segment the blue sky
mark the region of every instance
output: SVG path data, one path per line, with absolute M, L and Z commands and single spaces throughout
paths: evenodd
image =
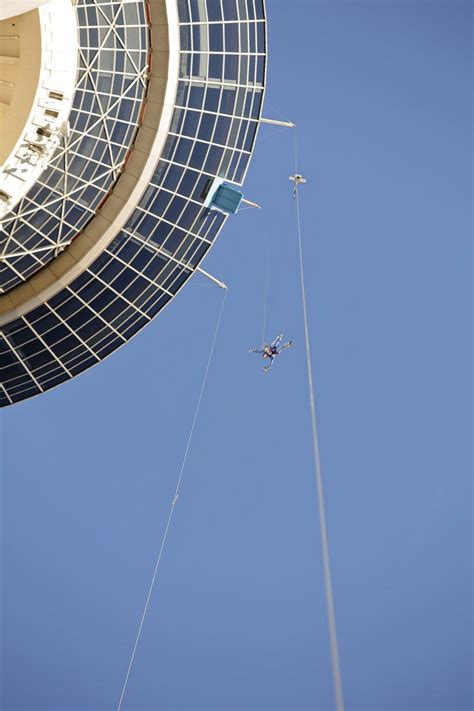
M 320 439 L 345 705 L 357 711 L 466 711 L 472 707 L 472 574 L 471 389 L 472 4 L 468 2 L 380 2 L 268 2 L 270 54 L 266 115 L 297 122 L 301 171 L 309 180 L 301 190 L 302 224 Z M 123 706 L 130 711 L 319 711 L 334 708 L 311 446 L 295 224 L 287 176 L 293 171 L 293 132 L 263 127 L 245 186 L 246 197 L 262 204 L 262 211 L 248 210 L 230 219 L 204 267 L 230 285 L 224 316 L 170 534 Z M 197 275 L 163 313 L 127 346 L 73 382 L 1 413 L 2 441 L 1 674 L 4 711 L 100 711 L 116 707 L 174 489 L 222 297 L 220 290 Z M 266 377 L 248 348 L 261 344 L 266 232 L 270 244 L 269 330 L 296 340 Z

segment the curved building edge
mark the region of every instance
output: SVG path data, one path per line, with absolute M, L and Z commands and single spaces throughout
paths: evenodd
M 167 12 L 172 5 L 179 13 L 180 52 L 170 42 L 169 63 L 179 67 L 173 106 L 169 105 L 170 86 L 163 105 L 169 109 L 168 128 L 154 131 L 147 124 L 148 105 L 137 135 L 137 153 L 132 152 L 126 167 L 132 172 L 121 176 L 104 208 L 68 248 L 28 281 L 42 278 L 47 269 L 55 276 L 19 304 L 12 303 L 15 317 L 2 325 L 0 344 L 0 405 L 8 405 L 49 389 L 93 366 L 126 342 L 150 321 L 183 287 L 214 242 L 227 217 L 203 206 L 205 187 L 214 176 L 239 184 L 243 182 L 253 150 L 261 114 L 266 80 L 266 19 L 263 1 L 226 3 L 225 16 L 220 15 L 220 3 L 167 2 Z M 153 170 L 136 168 L 140 145 L 153 160 Z M 147 4 L 155 41 L 163 41 L 162 21 L 154 24 L 153 3 Z M 130 188 L 135 177 L 135 199 L 130 199 Z M 159 133 L 163 146 L 152 149 Z M 81 238 L 88 249 L 81 253 Z M 7 297 L 14 299 L 15 289 Z M 156 120 L 156 110 L 149 115 Z

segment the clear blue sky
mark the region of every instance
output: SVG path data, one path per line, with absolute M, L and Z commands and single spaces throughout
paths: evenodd
M 472 56 L 472 4 L 468 2 L 314 2 L 268 2 L 270 54 L 266 116 L 285 116 L 299 123 L 300 169 L 308 178 L 301 200 L 320 437 L 342 671 L 346 708 L 361 711 L 466 711 L 472 707 L 472 488 L 470 471 Z M 288 178 L 293 166 L 293 133 L 264 128 L 245 186 L 247 196 L 263 204 L 261 212 L 248 210 L 230 220 L 204 266 L 230 285 L 225 313 L 176 512 L 123 708 L 132 711 L 323 711 L 334 708 L 310 435 L 296 241 Z M 154 323 L 104 363 L 58 389 L 2 412 L 1 675 L 4 711 L 103 711 L 116 707 L 184 448 L 223 292 L 197 276 Z M 265 270 L 265 231 L 270 241 L 269 329 L 296 340 L 267 377 L 248 348 L 260 344 Z

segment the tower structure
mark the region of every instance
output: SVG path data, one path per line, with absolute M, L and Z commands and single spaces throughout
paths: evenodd
M 2 407 L 48 390 L 101 361 L 148 323 L 187 282 L 215 240 L 229 215 L 205 199 L 217 183 L 242 185 L 252 154 L 262 110 L 266 67 L 266 34 L 264 0 L 15 0 L 14 7 L 27 11 L 11 17 L 12 2 L 6 0 L 0 22 L 0 400 Z

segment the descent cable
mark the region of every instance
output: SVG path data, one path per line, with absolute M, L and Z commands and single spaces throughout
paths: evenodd
M 299 257 L 301 290 L 305 333 L 307 368 L 312 429 L 313 450 L 317 491 L 323 564 L 323 573 L 325 589 L 333 675 L 334 691 L 337 711 L 344 711 L 344 706 L 340 667 L 335 614 L 330 565 L 328 538 L 326 521 L 319 446 L 316 415 L 309 332 L 308 324 L 303 259 L 298 183 L 301 182 L 297 167 L 297 135 L 295 130 L 295 178 L 294 196 L 296 200 L 296 207 Z
M 173 498 L 171 503 L 167 521 L 161 542 L 146 600 L 137 633 L 118 704 L 117 711 L 120 711 L 127 687 L 129 678 L 139 642 L 143 626 L 154 587 L 163 552 L 171 523 L 175 507 L 179 497 L 180 488 L 186 462 L 201 403 L 213 354 L 214 349 L 223 313 L 227 294 L 227 287 L 224 294 L 210 350 L 206 367 L 188 438 L 187 443 L 181 465 Z

